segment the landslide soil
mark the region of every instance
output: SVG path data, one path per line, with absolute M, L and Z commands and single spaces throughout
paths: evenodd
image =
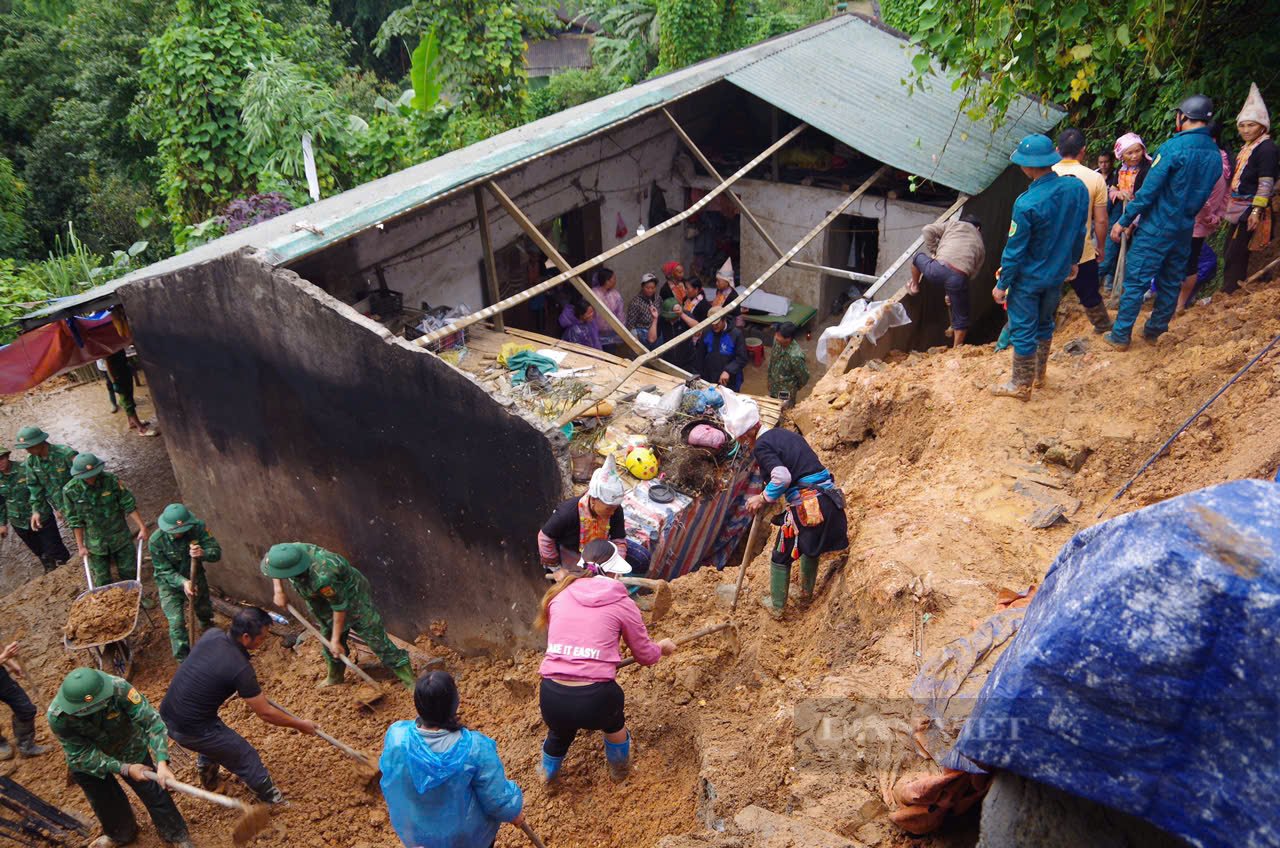
M 794 416 L 848 494 L 852 545 L 847 555 L 824 558 L 816 603 L 776 624 L 758 606 L 767 585 L 767 552 L 753 559 L 737 614 L 738 632 L 696 643 L 655 667 L 620 670 L 637 757 L 632 775 L 622 786 L 609 783 L 597 734 L 582 734 L 570 752 L 562 785 L 550 793 L 535 779 L 542 729 L 537 706 L 537 651 L 515 650 L 507 657 L 461 658 L 420 636 L 421 651 L 442 656 L 460 681 L 464 722 L 496 739 L 509 773 L 525 789 L 528 820 L 550 846 L 772 847 L 790 842 L 737 831 L 732 817 L 752 803 L 870 846 L 957 846 L 974 844 L 976 824 L 972 815 L 932 837 L 912 840 L 889 824 L 883 791 L 901 774 L 929 768 L 909 744 L 914 711 L 906 692 L 922 660 L 991 612 L 997 590 L 1039 583 L 1061 545 L 1092 522 L 1118 488 L 1188 415 L 1280 330 L 1280 287 L 1266 286 L 1189 311 L 1154 347 L 1137 340 L 1128 354 L 1108 350 L 1092 333 L 1074 301 L 1064 308 L 1047 387 L 1026 403 L 989 397 L 985 388 L 1007 376 L 1009 356 L 981 348 L 913 354 L 821 380 Z M 291 802 L 256 845 L 395 846 L 383 804 L 339 753 L 315 740 L 266 726 L 233 702 L 222 715 L 252 740 Z M 1105 515 L 1109 517 L 1220 481 L 1273 474 L 1280 459 L 1280 363 L 1273 353 L 1232 388 Z M 296 651 L 273 639 L 254 661 L 267 694 L 375 757 L 387 724 L 413 716 L 410 695 L 390 681 L 376 712 L 360 707 L 349 687 L 314 690 L 323 668 L 314 645 L 304 642 Z M 22 639 L 30 692 L 43 708 L 77 658 L 61 650 L 59 633 L 83 577 L 67 567 L 45 577 L 11 541 L 0 556 L 0 577 L 21 585 L 0 601 L 1 639 Z M 676 581 L 673 611 L 650 628 L 657 637 L 676 636 L 730 616 L 722 596 L 738 575 L 734 567 L 722 573 L 702 571 Z M 159 610 L 138 628 L 136 685 L 157 703 L 174 671 Z M 0 764 L 18 780 L 71 811 L 88 814 L 82 794 L 66 787 L 64 763 L 57 751 L 43 758 Z M 201 846 L 228 846 L 234 815 L 179 797 Z M 1041 503 L 1022 493 L 1034 481 L 1068 506 L 1064 522 L 1038 531 L 1024 521 Z M 36 392 L 26 412 L 54 430 L 100 401 L 46 403 Z M 161 441 L 130 438 L 117 431 L 94 447 L 126 460 L 132 451 L 162 451 Z M 176 493 L 157 471 L 158 484 L 134 482 L 149 519 Z M 823 753 L 814 742 L 826 727 L 839 728 L 844 744 Z M 497 843 L 505 848 L 524 844 L 522 834 L 504 827 Z M 1078 472 L 1045 460 L 1086 453 Z M 194 781 L 193 762 L 179 755 L 178 776 Z M 1080 355 L 1063 350 L 1075 338 L 1085 343 Z M 138 845 L 160 845 L 147 827 Z M 365 666 L 385 682 L 388 677 L 364 655 Z M 231 780 L 226 791 L 247 799 L 244 789 Z M 39 741 L 52 742 L 42 716 Z
M 70 609 L 64 633 L 74 644 L 87 645 L 118 639 L 128 634 L 132 627 L 138 609 L 139 591 L 122 587 L 111 587 L 103 590 L 82 596 L 75 601 Z

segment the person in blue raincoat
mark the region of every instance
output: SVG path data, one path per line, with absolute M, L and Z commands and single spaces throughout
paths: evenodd
M 507 779 L 493 739 L 463 727 L 458 718 L 459 694 L 453 678 L 447 672 L 435 671 L 422 675 L 415 684 L 414 701 L 418 714 L 417 720 L 395 722 L 388 728 L 379 765 L 382 771 L 381 788 L 387 804 L 390 822 L 404 845 L 413 848 L 490 848 L 502 822 L 523 825 L 523 794 L 515 782 Z
M 1090 199 L 1088 189 L 1077 177 L 1057 175 L 1052 168 L 1061 158 L 1049 137 L 1035 133 L 1024 138 L 1010 158 L 1033 183 L 1015 202 L 1008 238 L 1003 252 L 993 297 L 997 303 L 1006 304 L 1013 350 L 1012 378 L 1009 382 L 992 388 L 993 394 L 1028 400 L 1034 383 L 1037 387 L 1044 385 L 1055 320 L 1064 282 L 1072 276 L 1083 248 Z
M 1160 147 L 1141 187 L 1112 228 L 1110 236 L 1114 242 L 1141 215 L 1142 221 L 1127 252 L 1123 292 L 1112 331 L 1102 338 L 1119 351 L 1129 349 L 1132 329 L 1141 310 L 1143 295 L 1153 277 L 1156 285 L 1155 303 L 1143 331 L 1144 338 L 1152 342 L 1167 330 L 1176 307 L 1190 252 L 1195 219 L 1222 174 L 1222 157 L 1207 127 L 1214 115 L 1214 102 L 1204 95 L 1194 95 L 1183 100 L 1175 113 L 1176 134 Z

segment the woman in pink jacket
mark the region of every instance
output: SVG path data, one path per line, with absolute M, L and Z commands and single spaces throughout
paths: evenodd
M 547 652 L 541 665 L 540 710 L 548 731 L 542 750 L 542 776 L 548 783 L 558 776 L 562 761 L 579 730 L 602 730 L 606 757 L 612 779 L 624 780 L 630 767 L 630 738 L 625 726 L 624 695 L 615 678 L 617 665 L 621 660 L 619 638 L 623 638 L 639 664 L 653 665 L 677 649 L 672 640 L 651 641 L 639 610 L 617 578 L 632 569 L 609 541 L 592 541 L 585 546 L 578 566 L 566 568 L 567 576 L 545 593 L 535 626 L 547 631 Z

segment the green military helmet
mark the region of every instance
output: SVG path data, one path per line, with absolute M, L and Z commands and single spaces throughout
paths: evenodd
M 660 315 L 663 319 L 670 320 L 674 319 L 677 315 L 676 311 L 677 301 L 675 297 L 667 297 L 662 303 L 660 311 Z
M 310 567 L 310 557 L 302 546 L 296 543 L 279 543 L 271 547 L 262 561 L 261 570 L 264 575 L 273 578 L 290 578 L 300 575 Z
M 28 426 L 21 429 L 18 433 L 16 438 L 15 445 L 20 448 L 25 449 L 41 444 L 47 441 L 49 437 L 47 433 L 37 426 Z
M 98 476 L 102 472 L 104 464 L 97 456 L 91 453 L 80 453 L 75 458 L 71 466 L 71 476 L 76 479 L 85 480 Z
M 109 705 L 114 688 L 114 682 L 110 676 L 97 670 L 85 667 L 75 669 L 66 676 L 52 704 L 56 708 L 67 714 L 79 716 L 91 714 Z
M 160 529 L 173 536 L 181 535 L 189 531 L 198 521 L 186 506 L 180 503 L 174 503 L 167 506 L 159 516 L 157 522 Z
M 0 457 L 8 455 L 11 453 L 11 449 L 7 446 L 0 444 Z

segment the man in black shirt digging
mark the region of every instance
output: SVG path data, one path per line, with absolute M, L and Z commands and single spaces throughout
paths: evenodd
M 225 724 L 218 716 L 219 708 L 237 693 L 264 722 L 283 727 L 290 727 L 307 734 L 315 734 L 317 725 L 309 720 L 291 717 L 271 705 L 262 691 L 249 658 L 249 652 L 258 649 L 269 636 L 270 619 L 267 613 L 254 606 L 236 612 L 229 631 L 211 627 L 196 643 L 185 662 L 181 664 L 160 706 L 160 713 L 174 742 L 198 753 L 198 764 L 201 782 L 209 790 L 218 785 L 219 766 L 224 767 L 237 776 L 264 802 L 274 804 L 283 801 L 283 795 L 273 783 L 257 751 L 241 736 Z

